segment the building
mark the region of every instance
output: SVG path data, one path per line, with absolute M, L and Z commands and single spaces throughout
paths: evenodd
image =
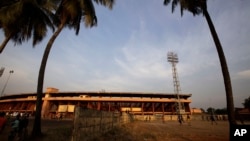
M 103 91 L 97 92 L 59 92 L 59 90 L 55 88 L 47 88 L 46 92 L 43 95 L 42 113 L 42 117 L 47 118 L 54 118 L 59 112 L 65 117 L 71 118 L 74 114 L 74 110 L 76 106 L 80 106 L 85 108 L 101 110 L 108 111 L 112 111 L 129 112 L 133 114 L 144 115 L 153 115 L 157 114 L 162 115 L 172 115 L 177 114 L 176 110 L 176 106 L 177 98 L 176 94 L 156 93 L 125 92 L 107 92 Z M 36 93 L 29 93 L 25 94 L 6 95 L 0 98 L 0 111 L 11 113 L 15 112 L 28 113 L 32 114 L 35 112 L 36 102 Z M 179 94 L 180 102 L 183 103 L 185 112 L 184 114 L 191 114 L 190 106 L 189 105 L 191 102 L 190 98 L 192 94 Z
M 203 114 L 205 112 L 200 108 L 192 108 L 191 111 L 192 114 Z

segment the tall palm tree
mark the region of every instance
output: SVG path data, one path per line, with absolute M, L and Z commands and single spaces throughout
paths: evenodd
M 76 35 L 78 35 L 80 29 L 81 19 L 84 22 L 86 27 L 92 27 L 97 25 L 97 18 L 95 12 L 94 6 L 92 2 L 92 0 L 61 0 L 58 5 L 58 7 L 55 13 L 59 20 L 55 21 L 56 26 L 57 24 L 57 28 L 56 30 L 51 37 L 46 46 L 41 63 L 40 69 L 39 72 L 37 88 L 37 93 L 36 110 L 34 123 L 32 132 L 32 136 L 37 136 L 41 135 L 41 119 L 42 99 L 43 89 L 44 77 L 46 65 L 50 51 L 55 40 L 61 32 L 65 27 L 73 28 L 75 31 Z M 101 5 L 109 7 L 111 9 L 114 3 L 114 0 L 94 0 L 97 4 L 101 4 Z
M 33 46 L 34 46 L 41 41 L 46 36 L 47 28 L 48 27 L 49 27 L 53 30 L 54 30 L 54 26 L 51 20 L 52 17 L 53 19 L 53 15 L 50 10 L 48 6 L 49 5 L 43 2 L 41 3 L 40 4 L 39 0 L 20 0 L 18 1 L 14 0 L 6 1 L 8 0 L 3 0 L 0 4 L 0 29 L 4 30 L 5 38 L 0 46 L 0 53 L 1 53 L 11 38 L 15 43 L 16 44 L 22 44 L 22 42 L 28 40 L 32 37 L 33 37 Z
M 196 15 L 203 14 L 205 17 L 207 22 L 212 36 L 216 47 L 220 62 L 223 76 L 226 94 L 227 107 L 229 123 L 231 127 L 231 125 L 236 125 L 235 115 L 234 106 L 233 95 L 231 83 L 230 76 L 226 60 L 223 50 L 222 46 L 219 39 L 212 21 L 209 14 L 207 10 L 207 0 L 164 0 L 164 5 L 168 5 L 170 2 L 172 5 L 172 11 L 173 13 L 175 9 L 178 4 L 180 5 L 181 12 L 181 16 L 183 15 L 183 11 L 186 10 L 190 12 L 195 16 Z

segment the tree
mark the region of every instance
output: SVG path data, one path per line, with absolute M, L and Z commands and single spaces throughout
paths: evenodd
M 36 107 L 35 118 L 32 132 L 32 136 L 37 136 L 41 135 L 41 117 L 42 101 L 43 87 L 45 70 L 49 54 L 53 44 L 55 40 L 63 29 L 63 28 L 67 27 L 72 28 L 75 30 L 76 35 L 78 35 L 80 29 L 80 25 L 82 18 L 85 25 L 85 27 L 92 27 L 97 25 L 97 18 L 95 14 L 95 11 L 94 6 L 91 0 L 61 0 L 55 13 L 59 20 L 54 22 L 57 26 L 56 30 L 51 37 L 48 42 L 45 49 L 41 63 L 39 72 L 37 88 L 37 96 Z M 101 5 L 109 7 L 111 9 L 113 5 L 114 1 L 115 0 L 94 0 L 97 4 L 101 4 Z
M 14 0 L 6 1 L 8 0 L 3 0 L 0 4 L 0 28 L 4 31 L 5 37 L 0 47 L 0 53 L 2 52 L 8 42 L 12 39 L 15 43 L 16 44 L 22 44 L 23 41 L 26 41 L 33 37 L 33 46 L 34 46 L 41 41 L 46 36 L 47 28 L 48 27 L 54 30 L 54 26 L 51 20 L 51 18 L 53 18 L 51 13 L 49 9 L 50 8 L 48 4 L 44 2 L 40 2 L 39 0 L 22 0 L 18 1 Z
M 207 10 L 207 0 L 164 0 L 164 5 L 168 5 L 171 1 L 172 7 L 172 11 L 173 13 L 175 9 L 178 4 L 180 5 L 181 15 L 182 16 L 183 15 L 183 11 L 186 10 L 192 13 L 194 16 L 197 15 L 203 14 L 204 15 L 207 22 L 212 36 L 216 47 L 220 62 L 222 72 L 223 76 L 226 94 L 227 107 L 228 115 L 229 122 L 230 126 L 236 124 L 234 108 L 233 94 L 232 89 L 230 76 L 226 60 L 223 50 L 222 46 L 219 39 L 212 21 L 209 14 Z
M 227 114 L 227 109 L 225 108 L 221 108 L 223 109 L 216 109 L 215 112 L 217 114 Z
M 250 109 L 250 96 L 244 100 L 244 103 L 242 103 L 244 107 L 245 108 L 246 108 Z
M 207 110 L 207 113 L 210 114 L 214 114 L 215 109 L 211 107 L 210 106 Z

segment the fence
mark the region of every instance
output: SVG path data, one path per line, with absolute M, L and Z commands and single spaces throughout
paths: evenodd
M 154 115 L 134 115 L 133 118 L 134 120 L 143 121 L 177 121 L 178 119 L 178 115 L 164 115 L 164 116 L 161 114 L 156 114 Z M 193 120 L 210 120 L 210 116 L 212 115 L 202 114 L 198 114 L 200 115 L 190 115 L 192 121 Z M 214 115 L 215 120 L 222 121 L 228 120 L 227 115 Z M 182 115 L 184 120 L 187 120 L 187 115 Z
M 105 133 L 116 127 L 131 121 L 132 117 L 128 114 L 127 113 L 113 112 L 100 111 L 89 109 L 85 109 L 78 107 L 76 107 L 75 111 L 74 124 L 74 128 L 72 137 L 72 141 L 88 141 Z

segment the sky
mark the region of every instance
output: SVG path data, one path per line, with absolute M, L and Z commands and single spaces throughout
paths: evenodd
M 94 91 L 121 92 L 135 92 L 170 93 L 174 92 L 172 69 L 171 65 L 167 60 L 167 52 L 173 52 L 178 55 L 179 61 L 177 68 L 180 84 L 182 94 L 192 94 L 191 98 L 192 102 L 190 105 L 193 108 L 200 108 L 207 109 L 208 107 L 219 108 L 226 108 L 226 96 L 220 64 L 216 49 L 206 21 L 202 15 L 194 16 L 186 11 L 182 17 L 178 6 L 173 14 L 170 6 L 164 6 L 162 0 L 125 0 L 116 0 L 112 10 L 95 4 L 96 13 L 98 20 L 98 26 L 91 28 L 85 28 L 84 23 L 81 24 L 81 28 L 78 36 L 76 36 L 74 31 L 66 28 L 62 32 L 56 40 L 50 53 L 46 69 L 44 83 L 44 91 L 49 87 L 54 87 L 59 89 L 59 91 Z M 231 78 L 235 107 L 243 107 L 242 103 L 250 96 L 250 37 L 250 0 L 227 0 L 226 2 L 221 0 L 208 0 L 207 4 L 209 13 L 212 19 L 225 53 Z M 7 45 L 0 57 L 0 67 L 5 67 L 4 73 L 0 79 L 0 90 L 2 91 L 5 84 L 8 78 L 10 69 L 15 71 L 11 75 L 3 94 L 5 95 L 36 92 L 39 68 L 45 47 L 52 33 L 49 31 L 46 38 L 39 44 L 32 48 L 32 40 L 25 42 L 21 45 L 15 45 L 11 40 Z M 4 38 L 4 33 L 0 30 L 0 41 L 2 42 Z

